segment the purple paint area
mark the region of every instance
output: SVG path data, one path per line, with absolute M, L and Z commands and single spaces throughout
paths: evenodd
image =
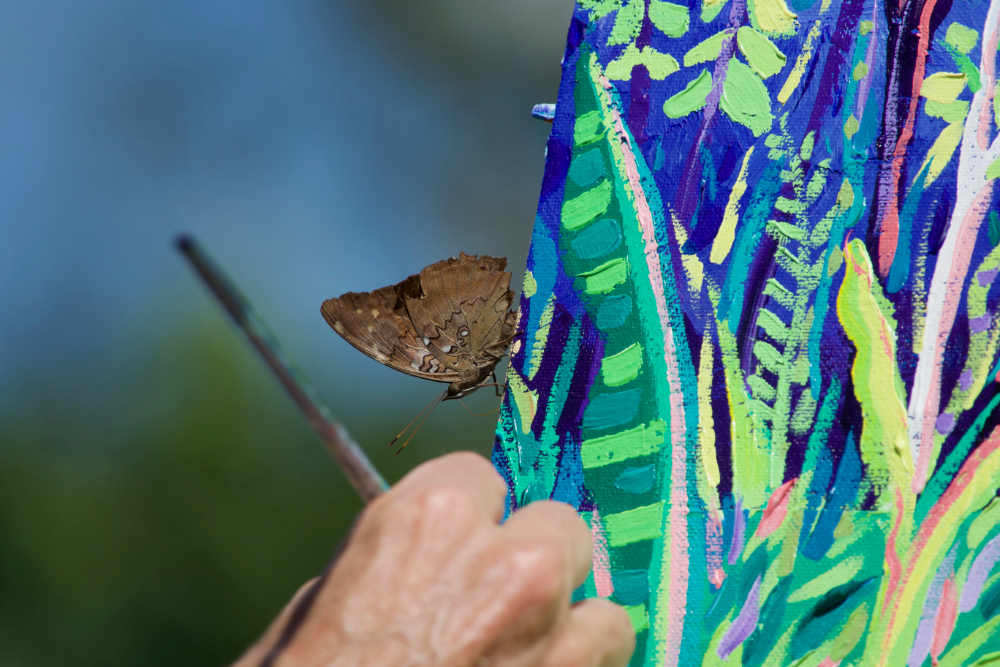
M 987 313 L 982 316 L 970 319 L 970 329 L 973 334 L 982 333 L 988 329 L 992 320 L 992 314 Z
M 959 604 L 959 612 L 964 613 L 972 611 L 978 604 L 985 582 L 994 567 L 1000 558 L 1000 534 L 988 542 L 979 554 L 974 559 L 963 587 Z
M 967 392 L 971 388 L 973 380 L 973 375 L 972 371 L 967 369 L 961 375 L 959 379 L 960 388 L 962 392 Z
M 936 428 L 939 434 L 944 435 L 950 434 L 955 425 L 955 418 L 951 413 L 945 412 L 939 415 L 936 421 Z
M 937 616 L 945 580 L 949 576 L 953 576 L 953 571 L 956 554 L 956 547 L 953 547 L 941 564 L 928 588 L 915 638 L 907 662 L 907 667 L 921 667 L 929 655 L 933 640 Z
M 738 560 L 744 545 L 744 536 L 746 525 L 746 521 L 741 504 L 742 499 L 737 497 L 735 505 L 733 535 L 727 559 L 728 565 L 734 565 Z
M 980 287 L 988 287 L 996 277 L 1000 269 L 993 269 L 986 271 L 982 271 L 976 274 Z
M 759 590 L 761 582 L 761 575 L 758 575 L 748 594 L 745 602 L 738 616 L 734 620 L 720 641 L 716 652 L 720 658 L 725 660 L 756 628 L 759 618 L 760 611 L 759 600 Z

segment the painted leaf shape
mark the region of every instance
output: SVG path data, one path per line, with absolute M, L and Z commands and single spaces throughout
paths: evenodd
M 660 0 L 652 0 L 648 10 L 649 16 L 655 27 L 665 34 L 671 37 L 681 37 L 688 31 L 690 21 L 688 7 Z
M 684 56 L 684 66 L 688 67 L 702 62 L 713 61 L 718 58 L 720 52 L 722 47 L 723 39 L 731 35 L 728 30 L 724 30 L 704 40 L 690 49 Z
M 645 0 L 632 0 L 622 6 L 618 11 L 612 31 L 607 42 L 609 46 L 626 44 L 633 40 L 639 33 L 645 13 Z
M 737 33 L 738 45 L 752 70 L 765 79 L 781 71 L 787 60 L 786 56 L 764 35 L 748 26 L 742 26 Z
M 708 70 L 702 70 L 702 72 L 682 90 L 666 100 L 663 107 L 664 114 L 670 118 L 680 118 L 703 108 L 706 102 L 706 98 L 712 87 L 712 78 Z
M 724 112 L 734 121 L 747 127 L 758 137 L 770 130 L 774 117 L 770 111 L 770 100 L 769 95 L 761 79 L 746 65 L 734 59 L 729 64 L 720 105 Z
M 940 72 L 931 75 L 925 79 L 920 91 L 920 95 L 930 100 L 944 104 L 954 102 L 964 89 L 966 84 L 966 76 L 962 73 Z

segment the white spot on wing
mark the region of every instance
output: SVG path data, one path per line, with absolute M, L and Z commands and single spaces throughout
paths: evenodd
M 422 340 L 422 341 L 425 346 L 428 345 L 429 345 L 430 340 L 426 337 L 425 336 Z
M 339 333 L 343 334 L 344 330 L 344 328 L 341 322 L 337 320 L 334 324 L 334 329 Z

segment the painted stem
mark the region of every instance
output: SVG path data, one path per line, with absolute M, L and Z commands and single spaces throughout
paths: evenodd
M 612 104 L 609 108 L 615 123 L 614 130 L 622 151 L 628 181 L 635 198 L 634 203 L 644 242 L 644 254 L 663 334 L 663 350 L 667 368 L 667 379 L 670 390 L 671 466 L 671 490 L 669 517 L 672 574 L 670 583 L 667 640 L 664 663 L 665 667 L 675 667 L 679 662 L 686 602 L 689 562 L 687 531 L 688 499 L 687 492 L 687 451 L 684 395 L 681 388 L 680 370 L 665 292 L 652 212 L 643 189 L 638 168 L 626 130 L 617 109 Z M 613 90 L 610 81 L 602 74 L 599 81 L 607 92 Z

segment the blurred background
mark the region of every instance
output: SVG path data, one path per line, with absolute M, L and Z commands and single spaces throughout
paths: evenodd
M 194 233 L 248 295 L 302 368 L 391 482 L 425 459 L 459 448 L 489 453 L 496 416 L 474 418 L 456 403 L 439 407 L 401 457 L 385 445 L 441 388 L 383 367 L 356 351 L 329 329 L 318 312 L 324 298 L 386 286 L 460 251 L 507 256 L 519 289 L 541 177 L 548 124 L 530 118 L 532 104 L 555 101 L 571 0 L 236 0 L 154 2 L 150 0 L 5 0 L 0 15 L 0 665 L 225 665 L 257 636 L 299 585 L 320 571 L 361 504 L 290 402 L 173 250 L 172 239 L 181 230 Z M 466 402 L 481 413 L 499 405 L 491 391 L 481 391 Z

